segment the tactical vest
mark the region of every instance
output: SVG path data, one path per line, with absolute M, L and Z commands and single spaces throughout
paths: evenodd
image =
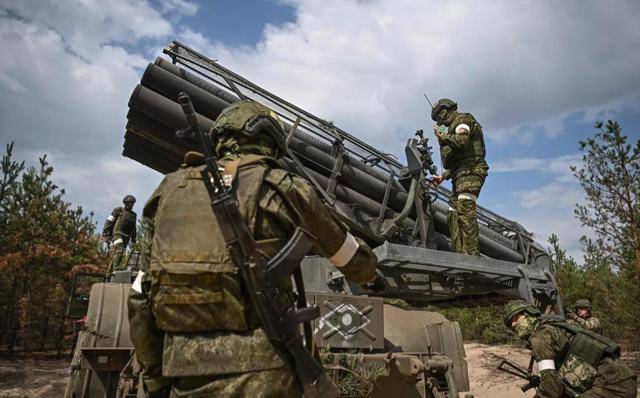
M 450 168 L 454 169 L 465 163 L 475 163 L 475 161 L 484 163 L 486 152 L 482 129 L 479 123 L 477 123 L 471 114 L 465 113 L 460 113 L 454 117 L 449 127 L 449 131 L 451 134 L 455 134 L 455 129 L 461 124 L 467 124 L 470 128 L 470 141 L 465 147 L 450 154 L 450 160 L 447 162 L 451 164 Z
M 608 357 L 614 359 L 620 357 L 620 346 L 609 338 L 558 319 L 554 318 L 542 321 L 542 326 L 547 325 L 551 325 L 560 328 L 572 335 L 570 342 L 565 349 L 555 360 L 555 364 L 563 380 L 569 387 L 575 395 L 582 393 L 590 389 L 594 380 L 597 375 L 597 368 L 603 358 Z
M 114 225 L 113 230 L 113 237 L 131 237 L 136 227 L 136 213 L 131 210 L 126 209 L 121 207 Z
M 209 197 L 201 175 L 204 166 L 183 168 L 167 176 L 161 187 L 162 191 L 156 214 L 150 266 L 152 284 L 151 293 L 158 327 L 166 331 L 175 332 L 246 331 L 256 327 L 260 324 L 251 313 L 248 298 L 243 292 L 244 287 L 237 269 L 231 259 L 217 221 L 212 210 Z M 227 185 L 233 184 L 240 211 L 248 223 L 250 231 L 254 231 L 259 191 L 268 168 L 261 156 L 246 156 L 238 163 L 227 163 L 223 176 Z

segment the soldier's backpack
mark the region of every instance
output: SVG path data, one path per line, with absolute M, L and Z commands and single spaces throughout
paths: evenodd
M 578 326 L 566 322 L 555 318 L 542 320 L 542 325 L 551 325 L 560 328 L 573 335 L 572 339 L 563 352 L 556 360 L 556 365 L 563 380 L 577 395 L 590 389 L 597 374 L 597 368 L 602 359 L 606 357 L 614 359 L 620 357 L 620 346 L 612 340 L 606 337 Z

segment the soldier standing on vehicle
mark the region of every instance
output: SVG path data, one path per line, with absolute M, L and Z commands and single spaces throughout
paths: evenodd
M 143 219 L 152 219 L 150 261 L 141 260 L 144 273 L 133 284 L 128 303 L 132 339 L 138 359 L 145 369 L 144 379 L 147 390 L 153 395 L 160 396 L 169 390 L 178 397 L 300 397 L 302 391 L 286 350 L 269 340 L 261 327 L 237 270 L 228 252 L 201 176 L 204 159 L 201 153 L 188 152 L 179 170 L 167 175 L 144 207 Z M 212 138 L 225 185 L 232 187 L 240 209 L 265 258 L 272 258 L 288 240 L 298 225 L 316 236 L 314 252 L 327 258 L 348 278 L 373 290 L 382 289 L 383 282 L 376 272 L 377 257 L 366 244 L 349 233 L 348 229 L 321 200 L 307 181 L 280 168 L 275 160 L 285 155 L 286 147 L 282 123 L 273 111 L 255 102 L 241 101 L 223 110 L 212 127 Z M 280 297 L 269 297 L 289 308 L 295 299 L 289 278 L 283 281 Z
M 567 323 L 576 324 L 588 330 L 601 334 L 603 333 L 601 322 L 596 317 L 592 316 L 592 307 L 590 301 L 585 299 L 581 299 L 576 301 L 573 307 L 573 311 L 567 313 Z
M 554 317 L 543 317 L 537 308 L 523 300 L 515 300 L 506 304 L 504 322 L 519 338 L 527 341 L 527 345 L 538 364 L 540 375 L 540 383 L 535 398 L 554 398 L 571 397 L 592 398 L 598 397 L 617 398 L 636 398 L 637 389 L 636 374 L 620 360 L 620 347 L 613 341 L 601 335 L 570 324 Z
M 447 221 L 449 226 L 453 250 L 460 253 L 479 256 L 479 233 L 477 221 L 477 207 L 476 202 L 483 184 L 488 172 L 489 167 L 485 159 L 486 154 L 482 127 L 471 114 L 458 112 L 456 103 L 448 99 L 439 99 L 432 108 L 431 117 L 436 123 L 434 127 L 434 133 L 439 141 L 441 157 L 444 170 L 443 175 L 432 177 L 432 182 L 439 184 L 443 181 L 451 178 L 453 185 L 453 193 L 450 199 Z
M 127 247 L 130 243 L 135 244 L 136 240 L 136 213 L 132 210 L 136 200 L 133 195 L 126 195 L 123 199 L 124 206 L 115 208 L 107 219 L 104 226 L 102 234 L 103 239 L 111 244 L 111 263 L 110 272 L 118 271 L 123 269 L 122 261 Z

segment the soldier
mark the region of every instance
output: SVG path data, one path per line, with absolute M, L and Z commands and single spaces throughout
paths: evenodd
M 111 243 L 112 256 L 110 269 L 112 272 L 122 270 L 123 266 L 122 261 L 126 249 L 129 243 L 135 244 L 136 240 L 136 213 L 132 210 L 136 200 L 134 196 L 130 195 L 126 195 L 123 199 L 124 206 L 115 208 L 107 219 L 103 229 L 102 236 L 104 240 Z
M 538 364 L 540 375 L 540 383 L 535 398 L 544 398 L 578 397 L 585 398 L 601 397 L 611 398 L 620 397 L 629 398 L 636 397 L 636 374 L 619 359 L 620 348 L 616 343 L 605 337 L 567 323 L 556 317 L 543 317 L 536 307 L 522 300 L 515 300 L 506 304 L 504 322 L 520 339 L 527 340 L 527 345 Z
M 567 313 L 567 322 L 569 323 L 576 324 L 588 330 L 594 331 L 599 334 L 603 333 L 601 322 L 596 318 L 591 315 L 592 307 L 589 300 L 581 299 L 576 301 L 571 311 Z
M 143 271 L 133 285 L 128 302 L 131 333 L 138 359 L 145 369 L 144 381 L 148 391 L 159 396 L 170 389 L 175 397 L 300 397 L 302 392 L 286 351 L 268 339 L 255 314 L 237 270 L 229 256 L 200 173 L 204 159 L 198 152 L 189 152 L 179 170 L 167 175 L 145 206 L 142 219 L 152 219 L 150 261 L 142 256 Z M 317 239 L 313 251 L 327 258 L 348 278 L 373 290 L 381 289 L 383 282 L 376 272 L 377 257 L 364 242 L 350 234 L 347 228 L 320 199 L 307 181 L 280 168 L 275 160 L 285 155 L 286 146 L 282 123 L 273 111 L 255 102 L 241 101 L 224 109 L 212 127 L 212 137 L 225 183 L 233 188 L 240 209 L 266 260 L 274 256 L 299 226 L 312 233 Z M 294 299 L 290 279 L 285 279 L 281 297 L 271 297 L 289 308 Z
M 483 184 L 488 172 L 489 167 L 485 159 L 485 148 L 482 127 L 471 114 L 457 112 L 457 104 L 449 99 L 439 99 L 433 107 L 431 117 L 436 123 L 434 127 L 434 133 L 439 141 L 441 157 L 444 170 L 443 175 L 433 177 L 432 181 L 436 184 L 440 184 L 443 180 L 452 179 L 453 187 L 453 193 L 450 199 L 449 211 L 447 219 L 450 230 L 451 241 L 454 251 L 471 255 L 479 256 L 479 234 L 477 220 L 477 207 L 476 202 Z

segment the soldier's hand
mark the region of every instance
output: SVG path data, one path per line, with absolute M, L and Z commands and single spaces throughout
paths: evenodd
M 436 176 L 432 177 L 430 181 L 435 185 L 437 186 L 441 184 L 444 179 L 444 177 L 440 175 L 441 176 Z
M 107 236 L 101 236 L 101 238 L 104 242 L 108 242 L 109 241 L 109 237 Z
M 362 284 L 361 287 L 366 290 L 373 293 L 380 293 L 386 290 L 386 282 L 384 276 L 378 271 L 376 271 L 376 276 L 372 281 Z
M 433 131 L 435 136 L 439 139 L 441 139 L 441 135 L 442 135 L 438 129 L 438 125 L 436 124 L 434 124 L 433 127 Z

